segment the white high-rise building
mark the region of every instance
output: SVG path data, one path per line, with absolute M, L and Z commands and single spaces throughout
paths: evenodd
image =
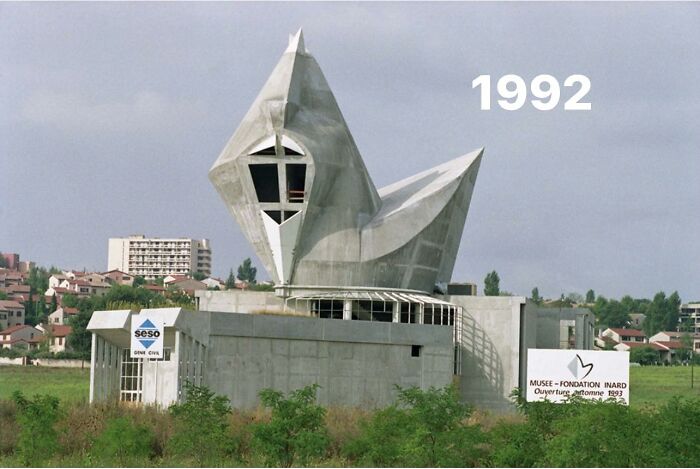
M 148 279 L 170 275 L 185 274 L 189 272 L 199 272 L 207 276 L 211 275 L 211 250 L 208 238 L 199 240 L 187 238 L 147 238 L 143 235 L 134 235 L 124 238 L 110 238 L 108 248 L 108 270 L 120 270 L 129 274 L 142 276 Z

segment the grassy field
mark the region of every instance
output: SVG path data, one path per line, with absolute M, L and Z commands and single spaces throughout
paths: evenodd
M 14 390 L 19 390 L 29 396 L 38 393 L 55 395 L 63 401 L 87 401 L 89 390 L 89 369 L 72 369 L 8 366 L 0 366 L 0 400 L 9 398 Z M 690 389 L 690 368 L 678 366 L 670 367 L 647 367 L 630 367 L 630 400 L 632 406 L 639 407 L 651 404 L 655 405 L 666 401 L 675 395 L 687 397 L 700 397 L 700 365 L 695 371 L 695 387 Z
M 691 397 L 700 397 L 700 366 L 695 367 L 694 389 L 690 387 L 691 377 L 691 368 L 683 366 L 672 366 L 666 367 L 646 366 L 644 367 L 630 367 L 630 404 L 635 407 L 639 407 L 647 405 L 654 405 L 665 402 L 674 396 Z
M 89 368 L 84 369 L 64 368 L 48 368 L 32 366 L 0 366 L 0 399 L 8 399 L 16 389 L 28 396 L 36 394 L 50 394 L 56 396 L 62 401 L 69 401 L 74 402 L 87 401 L 89 397 Z

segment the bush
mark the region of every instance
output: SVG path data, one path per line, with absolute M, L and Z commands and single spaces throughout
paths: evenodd
M 656 446 L 649 456 L 650 460 L 647 464 L 659 467 L 700 467 L 700 398 L 681 400 L 683 399 L 675 398 L 659 408 L 652 426 L 643 430 L 651 433 L 651 439 Z
M 217 396 L 206 388 L 187 383 L 185 387 L 186 398 L 184 403 L 172 405 L 168 410 L 174 419 L 174 432 L 166 446 L 166 455 L 190 459 L 198 466 L 214 465 L 220 463 L 220 460 L 235 453 L 236 446 L 228 434 L 228 415 L 231 411 L 228 399 L 222 396 Z
M 461 402 L 454 386 L 441 389 L 430 388 L 427 392 L 417 388 L 399 389 L 398 404 L 377 412 L 371 419 L 361 424 L 361 436 L 346 445 L 345 454 L 362 465 L 389 466 L 429 466 L 433 467 L 454 466 L 479 466 L 487 454 L 484 435 L 479 426 L 466 424 L 466 420 L 472 412 L 472 408 Z
M 553 426 L 553 435 L 545 444 L 545 454 L 540 464 L 553 467 L 636 467 L 650 465 L 650 456 L 654 449 L 646 429 L 654 426 L 654 420 L 641 412 L 633 410 L 626 406 L 613 401 L 592 401 L 576 400 L 564 405 L 573 412 L 568 418 L 557 420 Z
M 108 420 L 105 429 L 95 440 L 90 453 L 92 459 L 101 465 L 115 467 L 136 466 L 143 465 L 143 461 L 151 457 L 153 452 L 152 448 L 155 437 L 150 429 L 142 425 L 136 425 L 129 419 L 125 417 L 119 417 Z
M 535 467 L 544 454 L 544 437 L 533 424 L 528 422 L 522 423 L 510 423 L 502 422 L 493 427 L 489 435 L 492 450 L 491 455 L 491 461 L 494 467 Z
M 308 465 L 311 461 L 324 455 L 329 444 L 328 432 L 324 421 L 325 409 L 315 403 L 318 384 L 313 384 L 292 392 L 285 398 L 281 392 L 270 389 L 265 389 L 260 392 L 261 403 L 267 408 L 271 409 L 271 417 L 269 421 L 255 424 L 253 430 L 253 447 L 258 450 L 265 460 L 266 464 L 287 467 Z
M 17 436 L 19 429 L 17 422 L 16 407 L 13 402 L 1 400 L 0 403 L 0 456 L 11 454 L 14 450 L 16 444 Z
M 58 448 L 58 435 L 55 426 L 60 416 L 59 401 L 56 397 L 45 395 L 36 395 L 33 400 L 26 399 L 20 392 L 16 391 L 12 396 L 18 410 L 17 419 L 20 429 L 16 449 L 19 460 L 23 465 L 34 466 L 40 465 L 52 457 Z

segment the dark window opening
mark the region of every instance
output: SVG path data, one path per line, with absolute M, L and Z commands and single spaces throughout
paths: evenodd
M 285 155 L 298 156 L 303 156 L 302 153 L 297 152 L 297 151 L 287 147 L 283 147 L 284 149 Z
M 272 147 L 265 148 L 254 153 L 251 154 L 253 155 L 270 155 L 274 156 L 276 155 L 276 151 L 274 146 L 270 146 Z
M 422 346 L 420 345 L 412 345 L 411 348 L 411 356 L 414 357 L 419 357 L 421 356 L 421 352 Z
M 306 164 L 287 164 L 286 169 L 288 200 L 289 203 L 304 202 L 306 171 Z
M 287 220 L 299 212 L 297 211 L 284 211 L 284 220 Z
M 250 171 L 257 197 L 259 202 L 280 202 L 279 185 L 278 172 L 276 164 L 257 164 L 249 166 Z
M 352 319 L 357 320 L 361 320 L 385 322 L 392 322 L 393 316 L 393 302 L 373 301 L 362 300 L 360 301 L 354 301 L 352 308 Z
M 281 215 L 281 211 L 266 211 L 264 212 L 278 224 L 282 223 Z
M 317 300 L 312 303 L 312 315 L 320 318 L 337 319 L 343 319 L 343 301 L 335 300 Z
M 408 303 L 401 303 L 400 316 L 400 323 L 416 323 L 416 311 L 419 305 Z

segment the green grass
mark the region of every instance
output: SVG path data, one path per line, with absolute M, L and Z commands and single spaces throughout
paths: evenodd
M 36 394 L 52 394 L 64 402 L 74 402 L 87 401 L 89 397 L 89 367 L 84 369 L 70 368 L 51 368 L 31 366 L 0 366 L 0 399 L 9 399 L 14 391 L 18 390 L 27 396 L 32 396 Z
M 0 399 L 9 399 L 13 391 L 18 390 L 29 396 L 36 394 L 51 394 L 66 402 L 88 401 L 89 388 L 89 369 L 52 368 L 9 366 L 0 366 Z M 690 389 L 690 367 L 675 366 L 667 367 L 645 366 L 645 367 L 630 367 L 630 402 L 633 407 L 662 404 L 674 396 L 693 397 L 700 397 L 700 365 L 695 371 L 695 387 Z
M 694 371 L 695 377 L 694 388 L 690 388 L 691 374 L 691 368 L 684 366 L 670 366 L 666 367 L 656 366 L 646 366 L 642 367 L 630 367 L 630 405 L 637 407 L 662 404 L 674 396 L 689 397 L 700 397 L 700 366 L 696 366 Z

